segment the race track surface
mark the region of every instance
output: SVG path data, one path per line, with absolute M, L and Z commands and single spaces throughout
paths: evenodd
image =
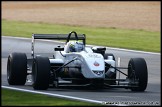
M 160 97 L 161 93 L 160 89 L 161 87 L 160 79 L 161 81 L 160 73 L 161 64 L 160 66 L 161 59 L 160 61 L 161 54 L 146 53 L 130 51 L 125 51 L 107 48 L 107 52 L 109 53 L 113 53 L 115 56 L 116 60 L 117 60 L 119 56 L 121 60 L 121 66 L 127 67 L 129 59 L 132 58 L 136 57 L 140 57 L 145 58 L 147 64 L 148 70 L 148 84 L 147 88 L 145 92 L 133 92 L 128 89 L 118 88 L 101 89 L 97 90 L 93 89 L 88 89 L 80 87 L 66 87 L 54 88 L 50 88 L 47 90 L 41 92 L 46 92 L 55 94 L 59 94 L 64 95 L 76 97 L 88 99 L 99 101 L 108 102 L 122 102 L 127 104 L 125 105 L 132 105 L 131 102 L 134 103 L 136 102 L 140 104 L 147 104 L 145 105 L 154 104 L 161 105 L 161 101 Z M 1 70 L 2 82 L 2 86 L 6 86 L 19 88 L 24 89 L 33 90 L 32 85 L 31 87 L 31 82 L 27 82 L 24 86 L 9 86 L 7 82 L 6 72 L 7 62 L 7 58 L 10 53 L 15 52 L 21 52 L 26 53 L 28 58 L 30 57 L 31 53 L 31 39 L 22 39 L 2 36 L 2 48 L 1 63 L 2 67 Z M 41 41 L 36 41 L 35 48 L 38 53 L 43 55 L 47 55 L 44 53 L 50 53 L 54 52 L 53 49 L 56 45 L 60 45 L 62 44 L 57 42 Z M 53 55 L 51 54 L 47 54 L 51 56 Z

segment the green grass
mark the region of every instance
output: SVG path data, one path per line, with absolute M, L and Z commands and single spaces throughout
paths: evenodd
M 26 37 L 31 38 L 32 33 L 52 34 L 53 33 L 62 33 L 66 34 L 72 31 L 76 31 L 78 33 L 82 33 L 86 34 L 86 40 L 87 44 L 98 45 L 112 47 L 123 48 L 137 50 L 153 52 L 160 52 L 160 32 L 155 32 L 140 30 L 132 30 L 124 29 L 110 28 L 90 27 L 78 26 L 60 25 L 44 23 L 25 22 L 17 21 L 12 21 L 2 20 L 2 35 L 9 36 L 13 36 Z
M 1 93 L 2 94 L 1 97 L 2 98 L 1 102 L 2 106 L 102 106 L 99 104 L 97 104 L 85 102 L 72 100 L 59 98 L 45 95 L 38 94 L 34 94 L 26 92 L 17 91 L 13 90 L 5 89 L 2 88 Z

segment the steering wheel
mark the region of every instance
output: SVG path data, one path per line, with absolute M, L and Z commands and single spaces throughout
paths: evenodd
M 78 37 L 76 32 L 74 31 L 73 31 L 69 33 L 68 36 L 66 43 L 68 43 L 72 34 L 73 32 L 75 36 L 75 38 L 78 42 Z

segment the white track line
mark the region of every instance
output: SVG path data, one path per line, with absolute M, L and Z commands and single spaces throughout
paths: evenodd
M 2 88 L 16 90 L 20 91 L 33 93 L 47 95 L 58 97 L 62 98 L 66 98 L 76 100 L 88 102 L 96 103 L 103 104 L 103 101 L 100 101 L 88 99 L 76 97 L 63 95 L 58 94 L 46 93 L 48 92 L 35 91 L 31 90 L 23 89 L 12 87 L 5 86 L 1 86 Z
M 160 53 L 150 52 L 141 51 L 133 50 L 125 49 L 119 48 L 105 47 L 108 49 L 118 50 L 122 51 L 133 52 L 141 53 L 148 54 L 161 55 Z M 11 38 L 20 39 L 31 40 L 31 38 L 18 37 L 6 36 L 1 36 L 7 38 Z M 65 43 L 60 41 L 44 40 L 39 40 L 41 41 L 45 41 L 59 43 Z M 93 47 L 96 45 L 88 45 L 87 46 Z

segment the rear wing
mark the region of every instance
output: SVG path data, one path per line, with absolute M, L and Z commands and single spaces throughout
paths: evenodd
M 31 55 L 34 59 L 34 43 L 35 39 L 41 39 L 56 40 L 67 40 L 68 39 L 68 35 L 70 34 L 32 34 L 32 44 L 31 51 Z M 85 38 L 86 40 L 85 34 L 77 34 L 77 38 L 78 40 L 82 40 L 84 45 L 86 44 L 85 41 L 86 43 Z M 76 40 L 75 36 L 71 36 L 70 39 L 71 40 Z

